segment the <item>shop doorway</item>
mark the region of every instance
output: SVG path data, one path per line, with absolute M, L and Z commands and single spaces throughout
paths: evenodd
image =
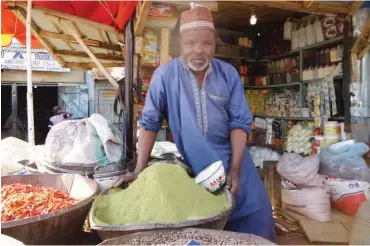
M 43 86 L 35 85 L 33 88 L 34 114 L 35 136 L 35 142 L 37 145 L 45 143 L 45 140 L 49 130 L 48 125 L 49 120 L 52 115 L 52 110 L 54 106 L 58 105 L 58 86 Z M 5 125 L 7 120 L 11 117 L 12 111 L 12 85 L 2 85 L 1 97 L 2 120 L 1 124 L 2 128 L 2 139 L 6 137 L 12 136 L 11 127 Z M 16 89 L 17 93 L 16 98 L 17 96 L 17 115 L 21 125 L 24 127 L 24 131 L 21 131 L 16 137 L 21 139 L 27 141 L 27 86 L 18 84 Z
M 52 108 L 58 104 L 58 86 L 34 86 L 33 90 L 34 110 L 35 139 L 35 144 L 44 144 L 47 135 L 49 130 L 48 125 L 49 120 L 52 115 Z M 27 86 L 18 86 L 17 90 L 18 98 L 18 115 L 19 119 L 27 125 Z

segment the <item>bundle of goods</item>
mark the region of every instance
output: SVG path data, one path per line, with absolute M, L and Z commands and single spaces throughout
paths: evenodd
M 142 63 L 155 64 L 156 62 L 157 51 L 157 47 L 158 37 L 154 31 L 150 29 L 144 29 L 143 34 L 143 42 L 141 56 L 141 61 Z
M 281 158 L 277 166 L 277 172 L 284 178 L 282 181 L 282 198 L 283 206 L 289 209 L 313 219 L 324 222 L 332 221 L 331 220 L 330 192 L 324 177 L 318 174 L 319 166 L 319 158 L 315 155 L 309 156 L 304 158 L 297 154 L 291 153 L 285 153 Z
M 91 212 L 93 223 L 101 225 L 129 225 L 149 223 L 174 223 L 211 217 L 230 208 L 230 205 L 224 193 L 216 195 L 208 192 L 203 188 L 194 182 L 188 175 L 184 169 L 177 165 L 161 164 L 153 164 L 140 173 L 137 180 L 132 183 L 127 189 L 113 189 L 109 191 L 107 195 L 101 195 L 96 197 Z
M 25 160 L 33 159 L 33 156 L 30 156 L 30 153 L 35 153 L 32 151 L 30 151 L 30 145 L 26 142 L 22 140 L 12 137 L 7 137 L 9 138 L 2 139 L 0 143 L 0 158 L 1 172 L 1 176 L 11 175 L 24 169 L 24 166 L 18 163 L 19 162 Z
M 89 174 L 93 174 L 96 167 L 119 161 L 121 157 L 122 148 L 122 144 L 119 131 L 116 127 L 102 116 L 98 114 L 92 114 L 88 119 L 64 121 L 52 127 L 47 136 L 44 151 L 44 166 L 55 172 L 74 173 L 84 175 Z
M 300 100 L 299 92 L 292 90 L 284 90 L 284 92 L 282 93 L 274 93 L 273 96 L 268 99 L 265 104 L 265 114 L 270 116 L 285 117 L 299 117 L 300 115 L 300 108 L 299 104 Z
M 356 142 L 353 140 L 348 140 L 340 143 L 333 144 L 326 148 L 321 148 L 320 157 L 320 173 L 326 175 L 339 177 L 343 179 L 350 180 L 357 180 L 366 182 L 370 182 L 370 169 L 365 160 L 361 157 L 369 151 L 369 147 L 367 144 L 360 142 Z
M 321 128 L 330 117 L 338 114 L 337 106 L 336 95 L 334 86 L 333 77 L 328 77 L 324 79 L 319 83 L 309 83 L 307 91 L 307 100 L 309 109 L 309 113 L 314 117 L 314 128 Z
M 286 150 L 289 152 L 294 152 L 299 154 L 303 154 L 307 155 L 311 153 L 311 142 L 313 130 L 313 124 L 310 122 L 299 122 L 299 123 L 292 127 L 288 132 L 288 134 L 286 144 Z
M 266 161 L 277 161 L 280 159 L 280 155 L 276 152 L 268 148 L 251 147 L 250 149 L 250 153 L 254 162 L 255 166 L 258 167 L 263 168 L 263 162 Z
M 36 186 L 20 184 L 19 182 L 14 184 L 8 185 L 1 187 L 1 199 L 2 203 L 1 212 L 1 222 L 5 222 L 20 219 L 29 218 L 29 217 L 42 215 L 57 211 L 71 206 L 78 202 L 76 199 L 70 197 L 61 191 L 53 188 L 47 188 Z
M 246 97 L 249 105 L 253 114 L 264 114 L 264 106 L 266 101 L 270 96 L 268 90 L 247 90 L 246 93 Z
M 342 73 L 342 63 L 341 63 L 343 55 L 343 45 L 337 45 L 330 48 L 330 47 L 320 50 L 310 50 L 305 52 L 303 64 L 304 69 L 303 72 L 303 79 L 304 81 L 317 79 L 324 78 L 328 76 L 340 76 Z
M 284 24 L 284 40 L 291 40 L 291 49 L 293 50 L 311 45 L 335 38 L 336 37 L 343 35 L 344 19 L 339 17 L 331 16 L 325 16 L 322 18 L 316 17 L 316 19 L 312 19 L 307 21 L 301 21 L 299 23 L 289 18 L 287 20 Z
M 331 176 L 327 178 L 330 189 L 332 205 L 347 214 L 354 216 L 362 203 L 368 200 L 370 196 L 370 170 L 362 156 L 369 151 L 368 145 L 364 143 L 357 143 L 353 140 L 346 141 L 331 145 L 327 148 L 323 148 L 320 155 L 321 165 L 320 173 Z

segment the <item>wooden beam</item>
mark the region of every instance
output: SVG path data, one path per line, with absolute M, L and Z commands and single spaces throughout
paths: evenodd
M 303 1 L 304 7 L 306 8 L 310 8 L 315 1 Z
M 114 27 L 97 22 L 91 21 L 87 19 L 64 13 L 54 10 L 37 5 L 34 5 L 33 8 L 34 11 L 40 11 L 44 13 L 49 15 L 53 15 L 60 18 L 66 19 L 71 21 L 99 29 L 114 33 L 118 33 L 115 29 Z M 17 6 L 23 8 L 27 7 L 27 2 L 19 1 L 11 1 L 7 0 L 8 7 L 9 6 Z M 124 37 L 123 33 L 119 33 L 121 40 L 122 38 L 123 41 Z
M 122 52 L 122 49 L 120 45 L 113 44 L 99 41 L 98 40 L 86 39 L 82 38 L 83 41 L 87 46 L 100 48 L 113 51 Z M 41 37 L 50 38 L 61 40 L 62 40 L 68 43 L 78 43 L 72 36 L 64 34 L 51 32 L 40 30 L 39 33 Z
M 45 48 L 50 54 L 51 55 L 53 55 L 53 48 L 51 44 L 46 39 L 42 38 L 39 34 L 39 29 L 31 19 L 31 31 L 32 33 L 36 38 Z M 26 17 L 27 15 L 25 10 L 21 8 L 19 8 L 17 9 L 12 11 L 21 22 L 26 26 Z M 65 64 L 65 63 L 61 58 L 54 56 L 55 60 L 57 60 L 60 64 L 62 66 L 66 65 Z
M 209 8 L 212 12 L 218 12 L 219 8 L 219 2 L 215 1 L 191 1 L 195 3 L 195 4 L 199 4 Z M 190 2 L 188 1 L 160 1 L 164 3 L 172 4 L 176 5 L 180 10 L 186 9 L 190 9 Z
M 167 62 L 168 61 L 169 53 L 170 35 L 170 30 L 167 28 L 161 28 L 161 42 L 160 57 L 160 63 L 161 65 Z
M 65 62 L 65 66 L 71 68 L 79 68 L 88 70 L 94 68 L 98 68 L 96 64 L 94 63 L 88 63 L 70 62 Z M 121 62 L 115 62 L 113 63 L 102 63 L 103 66 L 108 68 L 109 67 L 121 67 L 125 66 L 125 63 Z
M 347 14 L 352 15 L 363 5 L 365 1 L 353 1 L 353 2 L 349 8 L 349 13 Z
M 116 82 L 110 74 L 104 67 L 102 64 L 96 57 L 84 42 L 79 34 L 79 32 L 75 26 L 71 21 L 64 19 L 60 18 L 59 22 L 76 40 L 89 56 L 92 61 L 93 61 L 106 77 L 111 84 L 112 84 L 115 89 L 118 89 L 119 87 L 118 83 Z
M 370 19 L 363 27 L 361 30 L 360 36 L 357 39 L 351 50 L 351 52 L 357 54 L 357 59 L 362 59 L 363 56 L 369 51 L 370 47 L 369 39 L 370 33 Z
M 334 5 L 330 5 L 313 2 L 309 8 L 305 8 L 303 2 L 299 2 L 297 1 L 293 2 L 287 1 L 243 1 L 239 2 L 233 1 L 229 1 L 231 2 L 225 2 L 225 4 L 232 4 L 236 6 L 238 5 L 241 6 L 251 6 L 264 7 L 280 9 L 308 13 L 306 12 L 321 13 L 344 14 L 348 14 L 348 9 L 346 6 Z
M 137 7 L 141 9 L 139 9 L 139 14 L 136 21 L 134 30 L 135 34 L 135 36 L 142 36 L 142 35 L 144 28 L 145 22 L 147 19 L 148 14 L 152 4 L 152 1 L 145 1 Z
M 86 52 L 80 51 L 62 50 L 55 50 L 54 53 L 57 56 L 65 56 L 80 57 L 84 57 L 88 58 L 89 56 Z M 94 53 L 94 54 L 98 59 L 116 61 L 122 61 L 124 60 L 122 55 L 118 55 L 99 53 Z

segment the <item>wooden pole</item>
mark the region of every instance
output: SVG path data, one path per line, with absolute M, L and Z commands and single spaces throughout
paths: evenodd
M 115 89 L 116 89 L 120 88 L 118 84 L 109 73 L 104 67 L 100 61 L 96 57 L 88 47 L 83 41 L 79 33 L 79 32 L 71 21 L 66 20 L 62 19 L 59 19 L 61 24 L 65 27 L 80 45 L 83 50 L 87 53 L 90 58 L 97 66 L 102 72 Z
M 17 108 L 17 85 L 14 81 L 12 84 L 12 135 L 13 137 L 17 137 L 17 125 L 18 127 L 17 117 L 18 113 Z
M 31 45 L 31 16 L 32 4 L 32 0 L 28 0 L 27 5 L 26 31 L 26 38 L 27 60 L 27 106 L 28 128 L 28 141 L 32 147 L 36 146 L 35 145 L 34 121 L 34 113 L 33 98 L 32 75 L 32 68 Z

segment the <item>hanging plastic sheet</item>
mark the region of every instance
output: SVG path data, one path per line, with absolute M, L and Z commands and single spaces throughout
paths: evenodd
M 352 134 L 354 139 L 358 141 L 370 142 L 370 85 L 369 87 L 370 79 L 370 53 L 368 52 L 361 60 L 357 60 L 357 65 L 359 73 L 358 77 L 359 81 L 352 81 L 350 88 L 351 94 L 351 114 L 352 118 L 351 120 Z M 353 33 L 355 37 L 360 36 L 362 27 L 367 23 L 370 18 L 370 8 L 362 8 L 356 12 L 353 16 L 352 20 L 354 33 Z

